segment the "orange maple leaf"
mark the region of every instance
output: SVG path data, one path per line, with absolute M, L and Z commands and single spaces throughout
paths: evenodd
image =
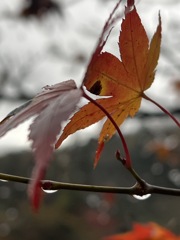
M 168 230 L 162 227 L 155 223 L 152 222 L 144 225 L 136 223 L 133 226 L 133 227 L 132 231 L 122 234 L 118 234 L 110 236 L 103 238 L 103 240 L 163 240 L 161 239 L 168 240 L 179 240 L 180 238 L 176 236 Z
M 155 69 L 159 58 L 161 37 L 161 19 L 159 14 L 159 23 L 155 33 L 150 43 L 150 44 L 145 30 L 135 7 L 129 5 L 125 10 L 125 19 L 122 21 L 121 30 L 119 38 L 119 47 L 121 58 L 121 60 L 108 52 L 98 53 L 97 48 L 95 54 L 94 54 L 90 63 L 83 83 L 87 90 L 94 94 L 101 96 L 110 96 L 107 98 L 97 99 L 96 102 L 104 108 L 112 117 L 119 127 L 128 116 L 133 117 L 140 107 L 141 101 L 144 96 L 144 91 L 150 87 L 153 81 L 155 73 Z M 63 141 L 71 134 L 72 134 L 78 130 L 83 129 L 101 120 L 105 115 L 95 104 L 91 102 L 84 106 L 72 117 L 70 122 L 66 126 L 62 134 L 56 144 L 56 148 L 60 146 Z M 96 156 L 95 165 L 97 164 L 102 149 L 105 141 L 109 140 L 112 137 L 116 130 L 111 121 L 108 118 L 104 124 L 98 140 L 99 146 Z

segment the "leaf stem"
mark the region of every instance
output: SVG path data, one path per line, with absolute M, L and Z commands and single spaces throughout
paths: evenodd
M 138 184 L 133 185 L 135 186 L 129 187 L 121 187 L 103 186 L 91 185 L 77 184 L 60 182 L 48 180 L 42 180 L 41 182 L 43 190 L 58 190 L 62 189 L 67 190 L 82 191 L 95 192 L 112 193 L 121 194 L 138 195 L 142 196 L 146 194 L 159 194 L 163 195 L 180 196 L 180 189 L 169 188 L 151 185 L 145 182 L 144 183 L 144 187 L 143 187 Z M 0 179 L 3 180 L 22 183 L 27 184 L 32 180 L 29 178 L 12 175 L 1 173 L 0 174 Z
M 120 155 L 119 150 L 118 152 L 117 150 L 116 155 L 117 160 L 118 160 L 124 165 L 131 174 L 137 182 L 136 184 L 139 186 L 141 187 L 139 188 L 145 188 L 146 183 L 138 174 L 133 168 L 131 165 L 129 168 L 127 168 L 124 160 Z
M 180 128 L 180 122 L 167 110 L 159 104 L 153 100 L 143 93 L 142 97 L 147 100 L 151 102 L 161 109 L 161 110 L 166 114 L 176 123 L 179 128 Z
M 82 86 L 83 95 L 84 97 L 95 105 L 102 111 L 103 111 L 105 115 L 106 115 L 113 125 L 118 133 L 118 134 L 120 138 L 121 139 L 125 154 L 126 157 L 125 162 L 127 169 L 131 168 L 132 164 L 132 163 L 129 151 L 124 137 L 119 127 L 116 123 L 112 116 L 109 113 L 105 108 L 93 99 L 88 95 L 85 92 Z
M 131 167 L 131 168 L 128 169 L 128 170 L 136 180 L 138 184 L 142 187 L 144 187 L 146 184 L 146 182 L 139 176 L 135 170 Z

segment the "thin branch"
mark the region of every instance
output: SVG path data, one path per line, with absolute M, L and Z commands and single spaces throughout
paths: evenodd
M 151 185 L 145 182 L 144 183 L 144 187 L 140 186 L 140 184 L 138 183 L 131 187 L 116 187 L 106 186 L 86 185 L 80 184 L 66 183 L 48 180 L 42 180 L 41 182 L 43 190 L 58 190 L 62 189 L 67 190 L 82 191 L 95 192 L 114 193 L 119 194 L 138 195 L 142 196 L 148 194 L 159 194 L 163 195 L 180 196 L 180 189 L 169 188 Z M 27 184 L 32 180 L 29 178 L 12 175 L 1 173 L 0 174 L 0 179 L 3 180 L 22 183 Z
M 175 196 L 180 196 L 180 189 L 176 189 L 163 187 L 153 185 L 149 185 L 149 193 L 156 194 L 166 195 Z
M 31 181 L 29 180 L 31 179 L 24 177 L 13 175 L 8 174 L 0 173 L 0 180 L 5 181 L 9 181 L 22 183 L 27 184 Z

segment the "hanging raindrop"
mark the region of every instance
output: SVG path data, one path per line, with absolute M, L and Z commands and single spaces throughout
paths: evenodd
M 1 182 L 8 182 L 8 180 L 0 179 Z
M 44 192 L 48 194 L 51 194 L 57 192 L 59 190 L 52 190 L 44 189 L 43 187 L 41 188 L 43 191 Z
M 45 193 L 50 194 L 54 193 L 58 191 L 57 189 L 52 189 L 53 186 L 51 182 L 47 180 L 45 182 L 44 180 L 42 187 L 41 188 Z
M 134 198 L 140 200 L 145 200 L 149 198 L 150 198 L 151 194 L 146 194 L 142 196 L 137 195 L 133 195 Z

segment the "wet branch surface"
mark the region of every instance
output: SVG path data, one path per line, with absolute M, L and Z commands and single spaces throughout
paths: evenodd
M 42 180 L 41 182 L 41 186 L 43 190 L 63 190 L 61 189 L 68 190 L 78 191 L 99 192 L 120 194 L 137 195 L 142 196 L 148 194 L 157 194 L 175 196 L 180 196 L 180 189 L 169 188 L 158 186 L 152 185 L 146 182 L 142 179 L 141 178 L 139 182 L 139 179 L 136 184 L 134 186 L 130 187 L 119 187 L 105 186 L 87 185 L 81 184 L 67 183 L 48 180 Z M 0 179 L 3 180 L 7 181 L 18 182 L 24 184 L 29 184 L 29 182 L 33 180 L 32 179 L 25 177 L 0 173 Z

